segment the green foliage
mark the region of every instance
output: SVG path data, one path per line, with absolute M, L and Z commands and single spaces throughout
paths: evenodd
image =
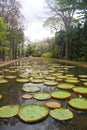
M 45 52 L 47 53 L 43 53 L 42 56 L 44 57 L 51 58 L 52 56 L 52 52 Z
M 0 16 L 0 44 L 1 46 L 5 46 L 6 44 L 7 43 L 8 43 L 7 37 L 8 33 L 9 25 L 4 23 L 4 21 Z

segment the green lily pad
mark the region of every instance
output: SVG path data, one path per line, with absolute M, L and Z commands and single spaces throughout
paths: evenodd
M 60 108 L 61 107 L 61 103 L 56 101 L 50 101 L 45 104 L 45 105 L 50 108 L 54 108 L 52 109 L 56 108 Z
M 19 113 L 18 114 L 19 118 L 25 122 L 26 122 L 30 123 L 39 121 L 46 118 L 49 112 L 49 109 L 46 107 L 41 105 L 33 104 L 31 104 L 27 105 L 29 104 L 22 106 L 20 109 Z
M 44 81 L 44 85 L 49 86 L 55 86 L 59 83 L 55 81 L 46 80 L 48 81 Z
M 77 78 L 67 78 L 65 81 L 69 83 L 76 84 L 80 82 Z
M 87 82 L 82 83 L 86 86 L 87 86 Z
M 86 79 L 82 78 L 81 80 L 80 78 L 80 81 L 87 82 L 87 77 Z
M 2 75 L 0 75 L 0 78 L 4 78 L 4 76 Z
M 61 109 L 55 109 L 50 112 L 50 116 L 51 116 L 56 119 L 61 121 L 64 120 L 68 120 L 73 118 L 73 114 L 69 109 L 63 108 L 59 108 Z
M 34 95 L 33 97 L 38 100 L 46 100 L 51 98 L 51 95 L 49 93 L 43 92 L 39 92 L 35 94 Z
M 0 93 L 0 98 L 1 100 L 2 96 Z
M 8 81 L 9 80 L 1 79 L 0 80 L 0 84 L 7 83 Z
M 24 83 L 29 82 L 29 79 L 24 79 L 26 78 L 22 79 L 24 78 L 20 78 L 16 79 L 16 82 Z
M 5 76 L 5 78 L 10 79 L 15 79 L 17 77 L 12 75 L 10 76 Z
M 21 78 L 27 78 L 31 77 L 27 74 L 22 74 L 18 76 Z
M 73 91 L 80 94 L 87 94 L 87 87 L 77 87 L 73 88 Z
M 9 118 L 14 116 L 18 114 L 19 108 L 19 106 L 15 105 L 7 105 L 9 106 L 4 106 L 0 107 L 0 117 L 3 118 Z
M 75 98 L 73 99 L 72 99 L 68 102 L 71 107 L 79 110 L 86 110 L 87 112 L 87 99 L 83 98 Z
M 29 94 L 24 94 L 22 97 L 22 98 L 26 99 L 30 99 L 34 96 L 33 95 Z
M 51 76 L 48 76 L 44 78 L 47 80 L 55 80 L 55 77 Z
M 38 83 L 43 83 L 43 79 L 32 79 L 31 82 L 33 83 L 40 84 Z
M 23 86 L 22 90 L 26 92 L 35 92 L 40 91 L 40 87 L 36 86 L 37 87 L 29 86 Z
M 83 78 L 87 78 L 87 75 L 78 75 L 78 77 Z
M 67 83 L 60 83 L 60 85 L 59 83 L 57 87 L 61 89 L 71 89 L 75 87 L 75 85 Z
M 69 92 L 61 90 L 55 90 L 57 91 L 53 91 L 52 90 L 51 95 L 53 98 L 62 99 L 66 99 L 70 97 L 71 95 Z

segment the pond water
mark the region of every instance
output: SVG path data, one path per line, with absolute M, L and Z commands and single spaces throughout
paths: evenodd
M 24 85 L 29 86 L 38 86 L 40 87 L 42 92 L 46 92 L 50 93 L 51 91 L 59 89 L 55 86 L 47 86 L 42 83 L 38 84 L 30 82 L 26 83 L 20 83 L 16 82 L 16 79 L 10 79 L 9 78 L 8 83 L 0 84 L 0 94 L 2 95 L 2 99 L 0 99 L 0 107 L 6 105 L 11 105 L 11 104 L 20 106 L 26 104 L 44 104 L 48 101 L 51 100 L 60 101 L 62 105 L 62 107 L 67 108 L 72 111 L 74 115 L 73 119 L 66 121 L 60 121 L 53 119 L 49 114 L 47 118 L 41 121 L 34 123 L 26 123 L 22 121 L 16 116 L 8 119 L 4 118 L 0 118 L 0 130 L 87 130 L 87 113 L 86 111 L 82 111 L 76 110 L 72 108 L 68 105 L 68 101 L 71 99 L 62 100 L 54 99 L 52 98 L 48 100 L 40 101 L 33 98 L 31 99 L 26 100 L 22 98 L 22 95 L 26 93 L 22 91 L 22 88 Z M 83 84 L 84 82 L 80 80 L 81 78 L 78 77 L 78 75 L 87 75 L 87 68 L 79 67 L 65 64 L 61 64 L 56 60 L 40 58 L 26 58 L 26 59 L 16 63 L 8 66 L 1 69 L 0 75 L 4 75 L 4 80 L 5 78 L 5 76 L 12 75 L 18 76 L 17 77 L 18 79 L 19 75 L 24 74 L 26 75 L 30 73 L 33 73 L 33 75 L 35 78 L 34 74 L 38 72 L 38 76 L 43 76 L 44 78 L 44 79 L 50 75 L 50 76 L 55 73 L 62 73 L 63 76 L 69 75 L 73 75 L 78 78 L 80 82 L 76 85 L 84 86 Z M 79 94 L 75 94 L 72 90 L 66 90 L 68 91 L 72 94 L 71 98 L 76 97 L 81 97 L 83 96 Z M 87 78 L 85 78 L 84 79 L 87 83 Z M 11 71 L 6 71 L 6 69 L 8 69 Z M 60 82 L 65 82 L 64 80 Z M 86 96 L 85 94 L 85 98 L 87 98 Z M 28 77 L 31 79 L 33 78 Z

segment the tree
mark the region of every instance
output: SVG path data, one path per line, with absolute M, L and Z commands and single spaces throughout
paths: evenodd
M 66 32 L 66 44 L 65 55 L 65 59 L 69 59 L 69 36 L 68 36 L 70 28 L 70 24 L 72 20 L 72 19 L 77 7 L 77 2 L 78 4 L 77 0 L 46 0 L 46 2 L 51 12 L 51 15 L 53 15 L 53 17 L 57 17 L 61 18 L 64 24 Z
M 56 18 L 50 17 L 44 22 L 43 26 L 50 29 L 51 31 L 55 33 L 59 31 L 64 29 L 64 25 L 61 19 L 57 17 Z
M 10 45 L 9 44 L 10 59 L 16 59 L 18 54 L 19 54 L 19 50 L 18 53 L 17 55 L 17 52 L 18 48 L 20 48 L 19 41 L 23 42 L 22 43 L 22 48 L 23 46 L 24 39 L 23 28 L 24 30 L 22 22 L 23 20 L 23 16 L 21 14 L 20 7 L 21 9 L 21 4 L 16 0 L 1 0 L 0 5 L 0 16 L 2 16 L 6 24 L 7 22 L 9 25 L 9 33 L 8 38 Z M 21 34 L 21 41 L 20 39 L 19 35 L 20 36 Z
M 9 26 L 7 25 L 9 24 L 5 24 L 3 19 L 0 17 L 0 50 L 1 56 L 0 59 L 1 57 L 4 61 L 5 59 L 5 48 L 8 44 L 9 43 L 7 39 Z

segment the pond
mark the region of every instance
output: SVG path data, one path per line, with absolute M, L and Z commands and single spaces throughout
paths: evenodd
M 0 100 L 0 107 L 8 105 L 17 105 L 20 107 L 26 104 L 40 104 L 40 106 L 45 105 L 48 101 L 56 102 L 60 103 L 62 108 L 65 108 L 69 110 L 73 113 L 73 115 L 72 119 L 64 120 L 54 119 L 49 113 L 54 110 L 51 108 L 49 108 L 49 112 L 46 117 L 42 120 L 36 121 L 32 123 L 33 122 L 28 122 L 21 120 L 19 116 L 17 115 L 14 116 L 9 118 L 0 118 L 0 130 L 86 130 L 87 128 L 87 105 L 84 109 L 84 104 L 78 108 L 78 106 L 72 107 L 69 103 L 70 100 L 75 98 L 84 99 L 86 104 L 87 102 L 87 91 L 81 90 L 83 91 L 77 91 L 73 89 L 76 87 L 85 88 L 86 90 L 87 84 L 87 69 L 82 67 L 78 67 L 73 65 L 59 63 L 57 60 L 51 59 L 39 58 L 33 57 L 35 58 L 26 58 L 22 60 L 21 61 L 3 68 L 0 71 L 0 95 L 2 96 Z M 52 92 L 67 92 L 71 95 L 68 97 L 64 97 L 64 94 L 61 93 L 58 98 L 58 94 L 54 94 L 54 96 L 53 97 Z M 50 98 L 47 98 L 43 95 L 38 95 L 36 94 L 40 92 L 40 94 L 45 93 L 50 94 Z M 23 95 L 26 95 L 25 94 L 32 95 L 32 97 L 28 97 L 31 99 L 26 98 L 25 100 L 26 96 L 23 99 Z M 74 85 L 74 87 L 68 88 L 68 84 L 73 85 Z M 4 79 L 8 82 L 4 83 L 2 82 L 2 79 Z M 65 84 L 65 86 L 61 85 L 59 85 L 63 83 L 68 83 L 67 85 Z M 36 87 L 40 89 L 35 91 Z M 32 87 L 30 90 L 28 88 Z M 28 90 L 24 89 L 27 88 Z M 62 117 L 63 119 L 63 114 Z

